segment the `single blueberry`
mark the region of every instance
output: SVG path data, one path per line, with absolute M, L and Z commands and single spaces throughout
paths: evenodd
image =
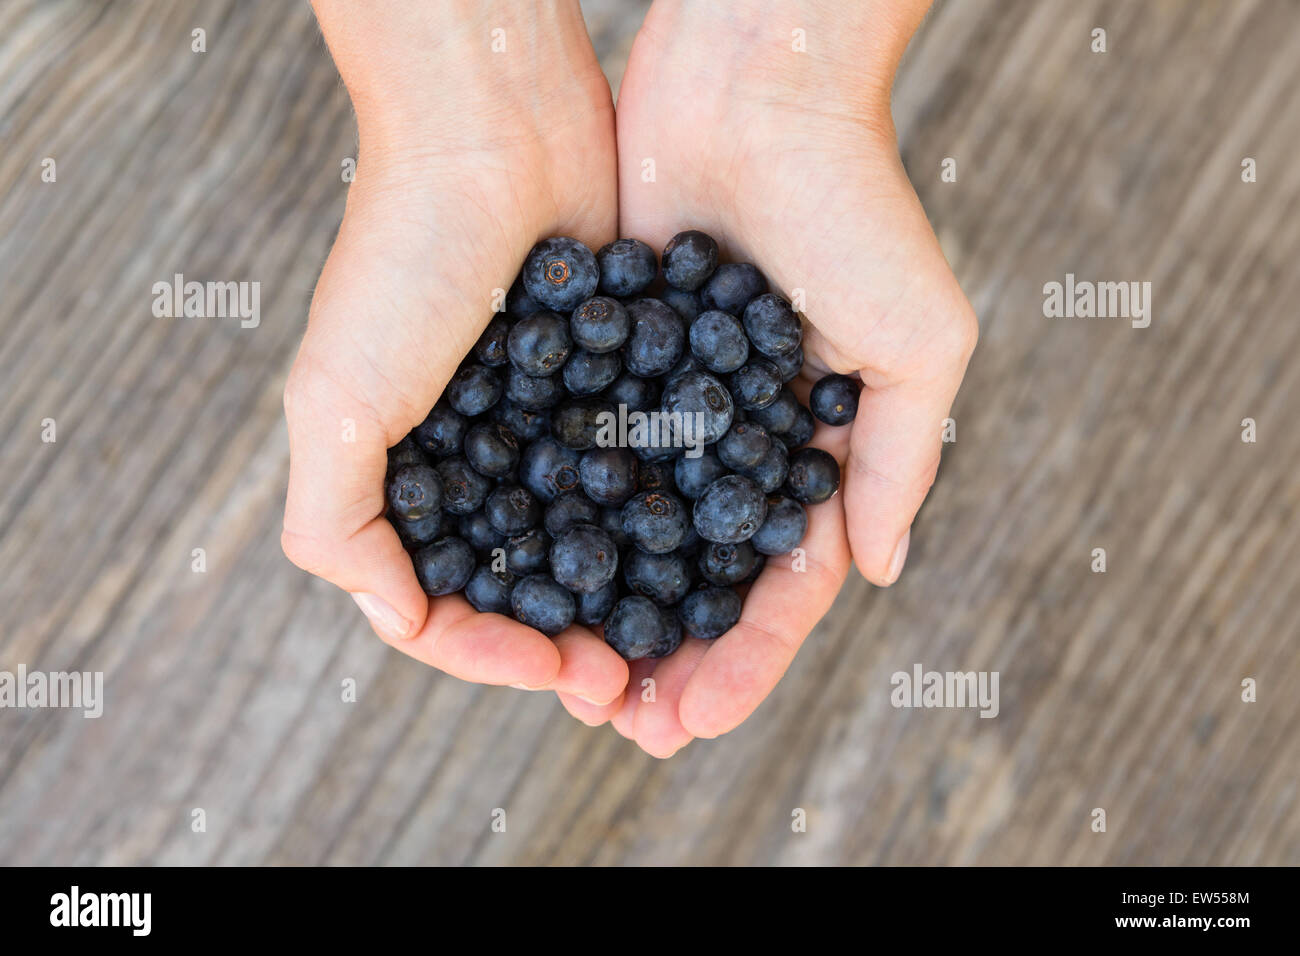
M 495 529 L 484 512 L 480 510 L 467 515 L 461 516 L 458 525 L 459 536 L 468 543 L 479 557 L 490 556 L 495 549 L 504 547 L 506 537 Z
M 673 441 L 677 447 L 697 447 L 719 441 L 731 426 L 734 414 L 734 406 L 730 392 L 714 377 L 704 372 L 692 371 L 684 373 L 671 381 L 663 391 L 661 410 L 671 417 Z
M 749 344 L 743 325 L 734 315 L 711 309 L 699 315 L 690 326 L 688 334 L 692 354 L 710 371 L 716 373 L 729 373 L 735 371 L 745 364 L 749 354 Z
M 762 460 L 754 467 L 745 469 L 742 474 L 756 482 L 766 495 L 775 491 L 785 482 L 788 471 L 788 450 L 782 441 L 773 441 L 772 446 Z
M 567 321 L 557 313 L 548 311 L 534 314 L 518 321 L 510 328 L 507 343 L 509 359 L 513 366 L 527 375 L 534 377 L 545 377 L 559 372 L 572 351 L 572 342 Z
M 551 414 L 551 429 L 553 438 L 565 447 L 581 451 L 595 447 L 602 434 L 606 434 L 608 422 L 616 421 L 616 412 L 613 405 L 603 399 L 575 399 L 558 405 Z
M 583 301 L 595 293 L 600 274 L 596 258 L 590 249 L 577 240 L 566 237 L 553 237 L 537 243 L 526 257 L 522 272 L 524 288 L 530 296 L 545 308 L 559 312 L 569 313 Z
M 780 371 L 772 362 L 764 358 L 751 356 L 750 360 L 727 379 L 735 402 L 741 408 L 747 410 L 755 410 L 763 408 L 776 401 L 781 392 L 783 382 Z
M 474 571 L 465 587 L 465 597 L 480 612 L 510 615 L 512 610 L 510 596 L 517 578 L 508 570 L 493 570 L 490 564 L 482 564 Z
M 826 501 L 835 494 L 839 487 L 840 479 L 839 465 L 830 454 L 821 449 L 808 447 L 799 449 L 790 456 L 786 485 L 792 497 L 806 504 L 816 504 Z
M 423 422 L 416 426 L 412 433 L 417 444 L 428 454 L 439 458 L 460 453 L 468 424 L 466 417 L 456 411 L 444 400 L 440 400 L 429 413 Z
M 616 406 L 622 405 L 626 412 L 658 410 L 661 392 L 660 387 L 654 379 L 641 377 L 625 371 L 603 392 L 603 397 Z
M 461 515 L 469 514 L 482 506 L 491 488 L 491 482 L 475 470 L 463 456 L 456 455 L 442 460 L 436 467 L 443 486 L 443 508 L 452 514 Z
M 741 610 L 741 598 L 730 587 L 703 587 L 688 594 L 679 605 L 680 618 L 685 631 L 695 637 L 705 640 L 716 639 L 736 625 L 740 618 Z
M 698 292 L 688 291 L 670 286 L 666 286 L 659 295 L 660 299 L 671 307 L 685 322 L 689 323 L 693 321 L 705 310 Z
M 408 521 L 390 513 L 388 517 L 404 546 L 410 549 L 431 543 L 441 535 L 442 527 L 442 511 L 430 513 L 419 519 Z
M 749 577 L 758 563 L 758 556 L 751 540 L 732 544 L 708 543 L 701 549 L 698 558 L 698 567 L 701 574 L 710 583 L 720 586 L 728 586 L 740 583 Z
M 794 423 L 790 428 L 776 436 L 790 451 L 799 448 L 811 441 L 815 433 L 816 422 L 812 413 L 802 405 L 797 405 Z
M 662 626 L 661 635 L 649 652 L 648 657 L 652 659 L 659 659 L 667 656 L 674 652 L 680 645 L 683 639 L 682 625 L 676 610 L 670 607 L 660 607 Z
M 661 609 L 647 598 L 635 595 L 623 598 L 616 603 L 605 622 L 604 629 L 604 640 L 626 660 L 630 661 L 648 658 L 661 642 L 670 636 Z
M 688 230 L 676 234 L 663 249 L 662 262 L 665 279 L 670 285 L 682 290 L 691 291 L 698 289 L 705 283 L 718 267 L 719 251 L 718 244 L 713 238 L 698 230 Z
M 802 326 L 788 299 L 774 293 L 767 293 L 754 299 L 746 306 L 743 316 L 744 329 L 755 349 L 767 356 L 778 356 L 788 354 L 799 348 L 802 338 Z
M 527 409 L 508 398 L 503 398 L 488 412 L 491 420 L 504 426 L 512 432 L 520 443 L 526 444 L 536 440 L 549 432 L 549 413 L 545 411 L 534 411 Z
M 734 544 L 751 538 L 761 525 L 766 516 L 766 498 L 760 487 L 752 480 L 740 475 L 728 475 L 712 483 L 694 503 L 693 518 L 695 528 L 702 538 L 710 542 Z
M 507 568 L 516 575 L 523 576 L 543 571 L 547 568 L 551 537 L 541 528 L 532 528 L 520 535 L 508 537 L 505 544 L 505 560 Z
M 810 408 L 813 415 L 826 424 L 837 426 L 848 424 L 854 420 L 858 408 L 861 384 L 846 375 L 830 374 L 818 380 L 814 385 L 810 394 Z
M 441 596 L 461 590 L 468 581 L 475 568 L 475 557 L 470 545 L 458 537 L 449 537 L 440 539 L 416 551 L 412 557 L 416 576 L 423 590 L 430 596 Z
M 617 580 L 612 580 L 595 592 L 576 594 L 576 610 L 575 619 L 577 623 L 590 627 L 602 624 L 609 615 L 619 597 L 619 588 Z
M 575 309 L 570 320 L 570 330 L 573 341 L 589 352 L 603 354 L 616 350 L 626 341 L 631 329 L 631 319 L 625 307 L 618 300 L 605 296 L 596 296 L 584 302 Z
M 557 538 L 576 525 L 581 524 L 593 524 L 598 520 L 600 507 L 580 491 L 569 491 L 558 496 L 546 506 L 543 518 L 543 526 L 552 537 Z
M 504 391 L 506 399 L 527 410 L 534 411 L 543 411 L 552 407 L 561 400 L 565 393 L 561 375 L 557 374 L 548 376 L 530 376 L 511 365 L 507 371 Z
M 747 304 L 753 299 L 767 291 L 768 285 L 762 274 L 754 265 L 747 263 L 730 263 L 719 266 L 701 290 L 701 300 L 706 309 L 717 309 L 737 316 L 742 315 Z
M 806 533 L 807 517 L 804 507 L 797 500 L 781 495 L 769 495 L 767 505 L 767 517 L 750 542 L 756 551 L 765 555 L 776 555 L 788 553 L 798 546 Z
M 491 422 L 480 422 L 471 426 L 464 440 L 464 455 L 474 469 L 487 477 L 502 478 L 511 474 L 518 465 L 520 453 L 519 444 L 515 436 L 506 426 Z
M 422 449 L 413 430 L 394 446 L 387 451 L 387 457 L 386 480 L 391 478 L 394 473 L 402 467 L 408 465 L 424 465 L 429 464 L 429 458 Z
M 464 416 L 473 417 L 486 411 L 500 399 L 503 393 L 503 385 L 501 379 L 494 370 L 480 364 L 469 364 L 461 367 L 453 376 L 447 386 L 445 396 L 450 406 L 457 412 Z
M 760 408 L 748 410 L 750 419 L 765 427 L 771 435 L 788 431 L 795 426 L 799 404 L 797 397 L 788 386 L 783 386 L 775 401 Z
M 556 636 L 573 622 L 576 612 L 576 605 L 573 595 L 548 574 L 538 573 L 526 576 L 516 583 L 511 594 L 511 606 L 514 616 L 518 621 L 536 629 L 549 636 Z
M 767 454 L 772 444 L 772 439 L 765 428 L 755 422 L 746 422 L 734 424 L 717 444 L 717 456 L 727 468 L 742 473 L 757 466 Z
M 728 470 L 716 453 L 716 446 L 705 448 L 701 455 L 695 458 L 683 456 L 676 459 L 674 470 L 675 483 L 679 492 L 684 496 L 692 500 L 697 499 L 711 483 L 727 474 Z
M 663 375 L 680 359 L 685 350 L 686 333 L 684 322 L 671 308 L 659 300 L 644 298 L 630 303 L 627 308 L 632 323 L 631 332 L 623 348 L 623 363 L 631 373 L 644 377 Z
M 595 353 L 582 349 L 573 352 L 565 364 L 562 373 L 562 379 L 565 386 L 571 394 L 579 396 L 593 395 L 602 391 L 614 382 L 621 371 L 621 360 L 617 352 Z
M 603 246 L 596 254 L 600 271 L 599 290 L 609 296 L 628 297 L 640 294 L 652 284 L 658 272 L 658 261 L 653 249 L 640 240 L 623 238 Z
M 577 489 L 580 485 L 579 465 L 581 458 L 579 452 L 563 446 L 553 438 L 547 436 L 537 440 L 526 447 L 521 457 L 519 472 L 520 482 L 542 502 L 549 502 L 562 492 Z
M 684 557 L 676 551 L 662 554 L 652 554 L 633 548 L 623 558 L 624 581 L 632 591 L 648 598 L 663 606 L 671 606 L 681 600 L 690 589 L 692 582 L 691 570 Z
M 687 508 L 675 495 L 658 492 L 644 492 L 633 496 L 623 507 L 622 518 L 623 529 L 639 549 L 652 554 L 660 554 L 672 551 L 678 546 L 685 536 L 690 520 Z
M 510 321 L 503 315 L 495 314 L 474 347 L 474 355 L 482 365 L 493 367 L 504 366 L 509 360 L 506 345 L 511 326 Z
M 488 494 L 484 509 L 492 527 L 504 535 L 517 535 L 537 525 L 541 518 L 541 507 L 534 495 L 524 487 L 508 485 L 500 485 Z
M 637 458 L 629 449 L 611 446 L 593 448 L 583 454 L 579 469 L 579 474 L 585 494 L 595 502 L 605 506 L 622 505 L 636 492 L 639 469 Z
M 613 581 L 619 562 L 617 549 L 610 536 L 593 524 L 577 524 L 555 538 L 549 557 L 552 575 L 556 581 L 571 591 L 578 593 L 592 593 L 600 590 Z
M 386 493 L 388 507 L 396 517 L 412 521 L 438 511 L 442 506 L 443 489 L 441 480 L 435 469 L 427 464 L 410 464 L 398 468 L 387 482 Z

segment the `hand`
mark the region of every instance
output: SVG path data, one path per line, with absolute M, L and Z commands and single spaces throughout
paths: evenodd
M 386 451 L 423 419 L 491 316 L 493 289 L 506 289 L 537 238 L 564 233 L 598 246 L 616 233 L 616 174 L 613 115 L 609 89 L 590 48 L 576 0 L 555 5 L 469 4 L 452 0 L 394 0 L 362 5 L 343 0 L 317 0 L 317 15 L 358 113 L 359 161 L 340 230 L 312 300 L 308 328 L 284 393 L 292 456 L 282 544 L 293 563 L 351 592 L 381 638 L 405 653 L 464 680 L 554 689 L 603 703 L 620 697 L 627 680 L 627 665 L 599 637 L 575 626 L 553 640 L 502 616 L 478 614 L 460 594 L 429 601 L 418 584 L 409 558 L 382 512 Z M 506 56 L 491 52 L 494 28 L 505 30 Z M 344 435 L 350 420 L 356 440 Z
M 977 322 L 940 250 L 899 159 L 889 109 L 889 90 L 898 60 L 929 3 L 897 0 L 853 4 L 808 0 L 773 8 L 756 0 L 708 5 L 656 0 L 632 50 L 619 98 L 620 232 L 661 248 L 676 231 L 696 227 L 717 237 L 731 260 L 754 261 L 778 291 L 806 290 L 805 382 L 794 387 L 805 401 L 810 383 L 829 371 L 860 375 L 866 388 L 853 426 L 820 426 L 812 443 L 836 455 L 845 469 L 842 495 L 809 510 L 805 573 L 795 573 L 787 556 L 770 559 L 746 599 L 740 625 L 711 644 L 690 638 L 666 660 L 633 664 L 627 698 L 603 709 L 561 695 L 570 712 L 590 723 L 605 719 L 653 755 L 668 756 L 695 737 L 715 737 L 742 723 L 776 685 L 807 634 L 833 603 L 852 558 L 866 578 L 883 587 L 897 580 L 906 556 L 910 525 L 937 473 L 942 428 L 976 340 Z M 656 701 L 640 702 L 641 680 L 653 675 Z M 807 52 L 792 51 L 792 29 L 805 30 Z M 655 181 L 642 181 L 645 159 L 654 160 Z

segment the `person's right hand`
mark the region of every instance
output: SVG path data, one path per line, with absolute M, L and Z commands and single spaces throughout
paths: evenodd
M 338 0 L 316 0 L 317 16 L 356 108 L 360 139 L 356 179 L 349 191 L 345 216 L 313 297 L 307 330 L 284 392 L 290 442 L 290 476 L 281 546 L 294 564 L 350 592 L 383 640 L 413 657 L 464 680 L 552 689 L 603 704 L 620 698 L 629 676 L 623 659 L 592 632 L 574 626 L 554 640 L 500 615 L 478 614 L 460 594 L 429 600 L 417 582 L 411 561 L 383 513 L 387 450 L 423 420 L 491 317 L 494 290 L 507 288 L 529 249 L 541 237 L 569 234 L 595 247 L 613 237 L 618 217 L 614 121 L 610 92 L 590 46 L 576 0 L 532 8 L 438 0 L 392 0 L 364 5 Z M 506 50 L 492 52 L 497 28 Z

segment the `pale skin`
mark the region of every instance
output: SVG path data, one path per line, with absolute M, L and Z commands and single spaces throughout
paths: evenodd
M 667 757 L 697 737 L 711 739 L 740 725 L 776 686 L 806 636 L 831 605 L 853 563 L 874 585 L 890 586 L 903 570 L 912 521 L 938 470 L 942 429 L 974 345 L 978 327 L 899 161 L 888 105 L 894 69 L 929 2 L 789 2 L 776 15 L 770 3 L 656 1 L 635 41 L 615 112 L 575 1 L 532 5 L 451 0 L 390 0 L 368 5 L 316 0 L 316 15 L 357 111 L 361 149 L 342 227 L 318 283 L 303 344 L 285 390 L 291 457 L 283 546 L 291 561 L 352 593 L 381 639 L 405 653 L 463 680 L 555 691 L 570 713 L 591 726 L 606 722 L 654 756 Z M 719 238 L 727 258 L 757 262 L 778 291 L 804 290 L 807 365 L 795 387 L 805 401 L 810 384 L 827 371 L 861 375 L 865 388 L 852 426 L 819 426 L 813 444 L 834 454 L 845 468 L 841 494 L 809 510 L 805 571 L 773 558 L 747 596 L 740 625 L 713 643 L 690 638 L 668 659 L 627 665 L 595 632 L 574 625 L 554 640 L 500 615 L 479 614 L 460 596 L 426 598 L 397 537 L 382 514 L 386 451 L 422 420 L 490 317 L 492 290 L 507 287 L 533 242 L 548 235 L 573 235 L 595 249 L 619 235 L 642 239 L 658 250 L 681 228 L 699 228 Z M 794 27 L 805 30 L 806 52 L 791 50 Z M 341 441 L 345 418 L 356 422 L 356 442 Z M 492 52 L 493 29 L 504 30 L 505 52 Z M 654 182 L 642 179 L 647 157 L 654 160 Z

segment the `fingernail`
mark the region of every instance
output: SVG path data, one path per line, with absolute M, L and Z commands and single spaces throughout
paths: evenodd
M 605 701 L 598 701 L 582 695 L 575 695 L 581 700 L 591 705 L 598 707 L 605 707 L 612 703 L 615 698 Z
M 412 625 L 386 602 L 374 594 L 366 592 L 352 593 L 353 599 L 374 627 L 390 638 L 399 640 L 404 639 L 411 633 Z
M 897 543 L 892 555 L 886 577 L 885 586 L 890 586 L 898 580 L 907 556 L 910 539 L 910 526 Z
M 546 685 L 531 686 L 521 683 L 510 684 L 512 688 L 525 691 L 537 691 L 545 689 Z

